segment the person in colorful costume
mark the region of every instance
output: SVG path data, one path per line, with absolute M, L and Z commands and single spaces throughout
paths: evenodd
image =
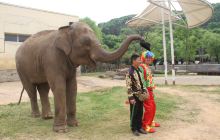
M 128 73 L 126 75 L 126 86 L 128 90 L 127 92 L 128 94 L 128 98 L 130 105 L 130 126 L 132 131 L 135 136 L 139 136 L 139 133 L 146 134 L 146 132 L 142 127 L 143 106 L 143 101 L 147 99 L 147 97 L 143 95 L 148 95 L 144 92 L 146 92 L 146 90 L 143 85 L 143 82 L 141 78 L 141 72 L 139 68 L 140 62 L 141 64 L 140 56 L 136 54 L 135 54 L 131 56 L 131 61 L 132 65 L 129 69 Z
M 152 127 L 158 127 L 161 125 L 158 123 L 154 122 L 154 119 L 156 111 L 156 105 L 154 99 L 153 91 L 155 88 L 155 86 L 151 70 L 149 65 L 154 61 L 154 55 L 151 51 L 147 50 L 148 51 L 144 51 L 141 55 L 141 59 L 142 63 L 139 67 L 142 72 L 142 78 L 144 82 L 143 83 L 147 90 L 149 95 L 148 99 L 144 101 L 143 106 L 144 104 L 144 110 L 145 110 L 142 122 L 142 126 L 146 131 L 150 133 L 154 133 L 155 131 L 156 130 Z

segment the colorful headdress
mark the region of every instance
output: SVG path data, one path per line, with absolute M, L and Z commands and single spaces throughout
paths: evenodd
M 141 57 L 141 61 L 144 62 L 145 62 L 146 57 L 147 58 L 150 58 L 155 59 L 155 56 L 153 52 L 147 50 L 147 51 L 142 52 Z

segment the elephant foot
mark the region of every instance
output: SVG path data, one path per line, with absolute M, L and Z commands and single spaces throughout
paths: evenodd
M 71 127 L 78 126 L 78 121 L 75 119 L 70 119 L 72 120 L 67 120 L 67 125 Z
M 66 125 L 61 125 L 63 126 L 55 126 L 53 127 L 53 131 L 59 133 L 64 133 L 68 132 Z
M 32 112 L 31 115 L 33 118 L 37 118 L 40 117 L 40 113 L 38 112 Z
M 48 119 L 52 119 L 53 117 L 53 116 L 52 112 L 47 112 L 49 113 L 44 113 L 42 114 L 42 118 L 46 120 Z

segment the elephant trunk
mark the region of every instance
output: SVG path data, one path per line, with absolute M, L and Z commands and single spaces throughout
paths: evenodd
M 142 37 L 139 35 L 131 35 L 127 37 L 122 43 L 120 48 L 119 48 L 115 51 L 111 53 L 107 52 L 103 49 L 99 47 L 94 53 L 92 57 L 94 59 L 92 60 L 103 62 L 109 62 L 114 61 L 122 57 L 125 52 L 127 51 L 129 46 L 132 41 L 137 40 L 142 40 Z

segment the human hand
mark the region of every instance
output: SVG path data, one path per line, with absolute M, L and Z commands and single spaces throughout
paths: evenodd
M 149 95 L 148 91 L 144 92 L 145 96 L 146 94 L 146 99 L 150 98 L 149 97 Z
M 131 99 L 130 102 L 130 104 L 135 104 L 136 103 L 135 99 Z

